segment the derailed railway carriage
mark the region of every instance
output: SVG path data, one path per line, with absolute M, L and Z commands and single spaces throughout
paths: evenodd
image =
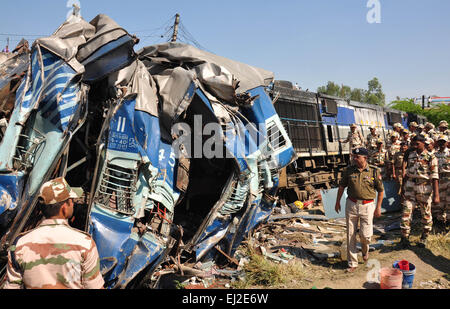
M 295 160 L 295 151 L 265 89 L 273 80 L 272 73 L 205 52 L 185 44 L 169 43 L 147 47 L 136 53 L 132 47 L 139 41 L 105 15 L 99 15 L 89 23 L 81 19 L 69 19 L 50 37 L 36 40 L 27 58 L 29 64 L 23 67 L 24 76 L 16 92 L 15 105 L 6 131 L 0 146 L 0 220 L 3 275 L 7 249 L 21 233 L 35 227 L 42 218 L 38 203 L 39 189 L 44 182 L 63 175 L 72 186 L 84 187 L 85 195 L 76 210 L 71 225 L 91 233 L 98 247 L 101 271 L 108 288 L 139 287 L 144 281 L 156 287 L 158 280 L 150 280 L 157 267 L 171 257 L 182 263 L 186 259 L 204 261 L 233 255 L 240 242 L 255 226 L 268 218 L 277 202 L 276 193 L 281 169 Z M 203 146 L 214 133 L 185 135 L 182 130 L 173 130 L 180 124 L 192 128 L 217 124 L 215 147 L 222 148 L 223 157 L 190 156 L 187 146 L 199 141 Z M 0 79 L 8 79 L 18 70 L 4 70 Z
M 316 189 L 322 188 L 327 189 L 336 187 L 341 176 L 341 170 L 349 164 L 349 143 L 340 143 L 347 137 L 351 124 L 356 123 L 364 138 L 370 133 L 369 126 L 375 126 L 382 139 L 386 141 L 390 130 L 395 123 L 400 123 L 407 129 L 410 122 L 415 121 L 422 125 L 427 121 L 423 116 L 415 115 L 392 109 L 370 104 L 353 101 L 318 93 L 302 91 L 294 88 L 291 82 L 285 81 L 275 81 L 270 87 L 270 95 L 273 99 L 275 108 L 288 134 L 298 158 L 294 163 L 282 170 L 280 180 L 280 195 L 282 202 L 291 203 L 297 200 L 304 201 L 317 199 Z

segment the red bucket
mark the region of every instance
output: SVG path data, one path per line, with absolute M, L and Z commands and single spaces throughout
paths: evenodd
M 398 265 L 400 269 L 401 270 L 408 271 L 410 270 L 409 263 L 407 260 L 401 260 L 398 264 Z

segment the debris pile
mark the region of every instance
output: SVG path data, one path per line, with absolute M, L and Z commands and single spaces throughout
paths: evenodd
M 328 266 L 332 263 L 347 263 L 346 232 L 345 218 L 329 219 L 319 214 L 321 210 L 320 205 L 307 210 L 281 214 L 286 208 L 282 206 L 276 207 L 267 222 L 257 226 L 251 234 L 248 239 L 244 240 L 232 259 L 227 256 L 221 265 L 211 261 L 206 263 L 185 263 L 181 268 L 185 279 L 178 284 L 178 288 L 232 288 L 234 283 L 246 280 L 246 266 L 252 257 L 248 254 L 257 254 L 274 263 L 285 265 L 295 262 L 307 267 L 314 265 Z M 370 246 L 370 252 L 381 250 L 385 247 L 395 245 L 391 239 L 397 237 L 399 232 L 396 225 L 400 218 L 399 214 L 388 214 L 376 221 L 374 240 Z M 182 271 L 174 265 L 167 266 L 161 275 L 169 273 L 180 275 Z M 252 248 L 254 253 L 249 253 L 248 248 Z M 311 281 L 305 277 L 305 281 Z M 360 258 L 362 263 L 362 254 Z

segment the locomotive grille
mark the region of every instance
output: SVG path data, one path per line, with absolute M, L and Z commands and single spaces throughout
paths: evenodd
M 96 201 L 99 205 L 125 215 L 133 215 L 135 212 L 132 201 L 134 194 L 137 190 L 135 186 L 137 179 L 137 170 L 128 169 L 108 164 L 101 180 Z
M 32 141 L 28 135 L 20 134 L 21 142 L 17 145 L 16 150 L 16 155 L 13 159 L 13 165 L 16 171 L 20 171 L 24 170 L 31 169 L 34 163 L 34 159 L 37 151 L 39 147 L 45 140 L 45 136 L 39 132 L 33 128 L 36 134 Z
M 295 102 L 280 98 L 275 106 L 276 110 L 280 117 L 296 152 L 306 152 L 323 150 L 323 147 L 320 130 L 320 126 L 318 121 L 317 104 L 306 102 Z

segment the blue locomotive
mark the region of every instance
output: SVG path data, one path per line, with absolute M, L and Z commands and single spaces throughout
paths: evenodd
M 268 88 L 277 112 L 287 132 L 297 154 L 297 160 L 283 171 L 280 178 L 280 197 L 288 204 L 297 200 L 304 201 L 314 199 L 316 189 L 323 188 L 329 189 L 336 186 L 343 168 L 347 166 L 349 161 L 349 144 L 339 142 L 347 137 L 351 124 L 357 124 L 364 138 L 370 133 L 369 127 L 375 126 L 381 137 L 385 140 L 394 123 L 401 123 L 406 129 L 413 120 L 419 124 L 423 124 L 427 121 L 425 117 L 381 106 L 353 101 L 319 93 L 304 91 L 295 89 L 291 82 L 277 80 Z

